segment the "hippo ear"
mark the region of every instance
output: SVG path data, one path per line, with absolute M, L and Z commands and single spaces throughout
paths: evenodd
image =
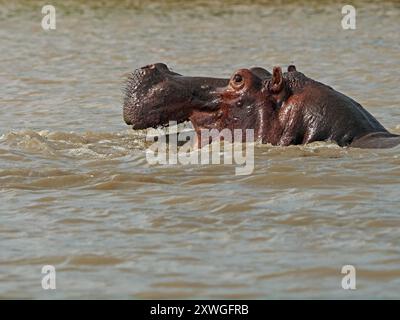
M 271 84 L 270 88 L 271 92 L 275 93 L 279 93 L 283 88 L 284 82 L 283 78 L 282 71 L 281 67 L 274 67 L 273 69 L 273 73 L 272 77 Z
M 295 65 L 289 65 L 288 68 L 288 72 L 292 72 L 296 71 L 296 69 Z

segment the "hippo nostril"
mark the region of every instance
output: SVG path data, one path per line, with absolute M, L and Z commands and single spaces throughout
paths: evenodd
M 144 72 L 150 72 L 154 74 L 157 73 L 161 73 L 170 72 L 170 71 L 167 65 L 163 63 L 155 63 L 153 64 L 149 64 L 145 66 L 140 68 L 139 70 L 141 70 Z
M 166 64 L 162 63 L 155 63 L 154 66 L 158 71 L 163 72 L 170 72 L 170 70 Z
M 155 69 L 156 65 L 155 67 L 155 64 L 148 64 L 148 65 L 141 67 L 140 70 L 144 70 L 148 69 L 152 70 Z

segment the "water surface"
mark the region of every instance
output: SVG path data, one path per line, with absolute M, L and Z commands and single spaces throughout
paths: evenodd
M 399 34 L 400 8 L 398 2 L 355 2 L 357 13 L 357 30 L 346 31 L 341 28 L 341 6 L 327 2 L 308 1 L 284 3 L 255 1 L 250 4 L 200 1 L 190 2 L 90 2 L 86 3 L 53 1 L 57 11 L 57 30 L 46 32 L 40 27 L 42 2 L 10 2 L 0 1 L 0 240 L 0 298 L 7 298 L 276 298 L 399 298 L 400 288 L 400 149 L 380 150 L 345 149 L 326 143 L 287 147 L 255 146 L 255 169 L 252 175 L 236 176 L 232 165 L 148 165 L 145 155 L 144 132 L 133 132 L 122 122 L 122 82 L 134 68 L 161 60 L 178 72 L 190 75 L 230 76 L 236 68 L 295 64 L 306 75 L 330 85 L 361 103 L 391 131 L 400 133 L 399 78 L 400 39 Z M 352 264 L 357 268 L 357 290 L 347 291 L 341 288 L 341 266 Z M 44 291 L 41 287 L 41 267 L 50 264 L 57 269 L 57 291 Z

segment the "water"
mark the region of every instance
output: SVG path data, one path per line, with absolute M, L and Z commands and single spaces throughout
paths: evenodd
M 122 84 L 128 72 L 139 66 L 158 61 L 165 62 L 176 71 L 188 75 L 230 76 L 237 68 L 259 65 L 271 70 L 274 65 L 296 64 L 298 70 L 343 92 L 361 103 L 391 131 L 400 133 L 400 93 L 398 88 L 400 48 L 399 33 L 400 9 L 398 2 L 355 2 L 357 13 L 357 30 L 345 31 L 341 28 L 341 6 L 327 2 L 306 1 L 285 3 L 255 1 L 250 4 L 200 1 L 187 3 L 175 1 L 143 3 L 53 1 L 57 11 L 57 30 L 46 32 L 40 27 L 42 2 L 2 2 L 0 6 L 0 201 L 0 298 L 7 298 L 285 298 L 400 298 L 400 200 L 400 149 L 380 150 L 345 149 L 326 143 L 287 147 L 255 146 L 255 171 L 249 176 L 235 176 L 232 165 L 148 165 L 145 156 L 144 132 L 131 131 L 122 121 Z M 349 263 L 357 269 L 357 290 L 347 291 L 341 288 L 341 268 Z M 57 273 L 57 291 L 41 289 L 42 265 L 55 265 Z

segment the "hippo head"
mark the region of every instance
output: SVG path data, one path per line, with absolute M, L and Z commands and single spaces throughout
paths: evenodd
M 123 111 L 123 116 L 125 121 L 128 125 L 132 125 L 133 129 L 142 129 L 167 125 L 171 121 L 175 121 L 179 123 L 189 120 L 190 117 L 194 110 L 212 111 L 218 107 L 213 95 L 215 89 L 219 87 L 224 86 L 228 83 L 228 79 L 224 79 L 200 77 L 186 77 L 171 71 L 164 63 L 156 63 L 136 70 L 130 75 L 126 84 Z
M 263 133 L 264 122 L 272 110 L 266 98 L 267 90 L 264 84 L 269 79 L 273 78 L 269 72 L 262 68 L 240 69 L 235 72 L 230 79 L 226 79 L 202 77 L 187 77 L 171 71 L 165 64 L 158 63 L 138 69 L 131 74 L 127 82 L 124 101 L 124 120 L 128 125 L 132 125 L 133 129 L 142 129 L 167 125 L 171 120 L 179 123 L 190 120 L 199 138 L 202 129 L 216 129 L 220 131 L 224 129 L 254 129 L 255 137 L 261 137 Z

